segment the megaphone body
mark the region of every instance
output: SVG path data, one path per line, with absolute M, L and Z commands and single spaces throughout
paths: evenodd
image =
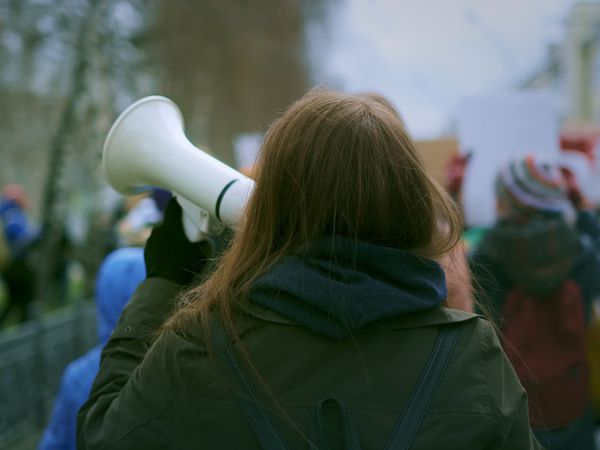
M 190 239 L 194 234 L 188 221 L 193 222 L 197 230 L 204 234 L 209 234 L 214 231 L 215 219 L 221 224 L 235 228 L 240 220 L 243 209 L 254 187 L 254 181 L 196 147 L 185 137 L 182 115 L 178 107 L 169 99 L 159 96 L 150 96 L 139 100 L 127 108 L 117 119 L 111 128 L 104 144 L 102 161 L 103 171 L 110 185 L 122 194 L 129 195 L 146 190 L 153 186 L 170 190 L 177 196 L 186 216 L 186 233 Z

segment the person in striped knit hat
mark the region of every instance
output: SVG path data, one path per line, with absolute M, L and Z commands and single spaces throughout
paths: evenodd
M 552 215 L 569 214 L 573 209 L 567 195 L 566 186 L 562 172 L 557 164 L 535 157 L 531 154 L 522 158 L 514 159 L 501 170 L 496 181 L 496 190 L 498 214 L 501 219 L 508 219 L 524 222 L 545 214 Z
M 567 281 L 575 282 L 580 290 L 585 319 L 590 320 L 592 300 L 600 294 L 600 229 L 595 215 L 588 211 L 580 209 L 584 202 L 573 200 L 580 197 L 571 192 L 559 165 L 534 155 L 529 155 L 513 160 L 499 171 L 496 182 L 496 194 L 498 218 L 496 223 L 483 239 L 470 257 L 470 265 L 478 291 L 479 302 L 489 303 L 497 321 L 506 332 L 510 326 L 503 315 L 508 298 L 516 292 L 522 292 L 527 297 L 541 299 L 550 298 L 562 289 Z M 534 430 L 539 441 L 544 447 L 558 450 L 567 449 L 591 450 L 595 448 L 593 439 L 594 429 L 593 417 L 589 409 L 584 411 L 568 425 L 553 429 L 541 428 Z M 540 424 L 535 415 L 536 408 L 530 405 L 530 417 L 533 429 Z

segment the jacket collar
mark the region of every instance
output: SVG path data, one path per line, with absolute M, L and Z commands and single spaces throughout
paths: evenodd
M 346 339 L 359 329 L 369 324 L 399 315 L 410 314 L 435 308 L 443 303 L 447 295 L 444 271 L 435 261 L 423 258 L 403 249 L 339 236 L 329 236 L 300 248 L 295 252 L 283 258 L 268 271 L 256 280 L 250 290 L 249 300 L 273 311 L 319 334 L 338 340 Z
M 395 316 L 380 320 L 371 324 L 365 328 L 373 330 L 378 330 L 386 329 L 393 330 L 417 328 L 463 322 L 477 318 L 481 318 L 481 315 L 453 309 L 444 306 L 440 306 L 435 308 L 423 311 Z M 289 319 L 271 310 L 251 302 L 244 302 L 237 305 L 239 312 L 246 315 L 271 323 L 293 326 L 301 326 Z

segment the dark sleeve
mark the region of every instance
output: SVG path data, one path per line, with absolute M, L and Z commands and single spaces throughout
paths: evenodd
M 585 210 L 578 212 L 577 217 L 576 225 L 579 232 L 587 236 L 590 240 L 595 249 L 600 249 L 600 222 L 596 214 L 592 211 Z
M 156 331 L 172 310 L 173 300 L 179 290 L 178 286 L 166 280 L 151 278 L 144 281 L 138 288 L 122 314 L 116 327 L 102 354 L 99 372 L 95 380 L 88 400 L 79 411 L 77 424 L 78 434 L 78 449 L 165 448 L 170 427 L 168 423 L 175 395 L 174 388 L 167 375 L 169 349 L 166 335 L 162 336 L 151 346 Z
M 600 254 L 592 250 L 589 245 L 583 242 L 583 248 L 576 261 L 572 274 L 573 281 L 580 287 L 584 306 L 585 317 L 588 322 L 591 318 L 592 308 L 593 303 L 597 300 L 600 295 Z
M 572 273 L 572 279 L 577 283 L 581 290 L 584 303 L 584 308 L 586 320 L 590 320 L 591 316 L 592 304 L 600 295 L 600 223 L 595 213 L 591 211 L 579 211 L 577 217 L 577 222 L 576 226 L 580 236 L 580 251 L 575 263 Z
M 499 340 L 491 325 L 485 321 L 484 354 L 485 375 L 489 397 L 490 409 L 498 424 L 497 437 L 489 450 L 532 450 L 543 449 L 537 441 L 530 427 L 527 396 L 508 358 L 501 347 Z

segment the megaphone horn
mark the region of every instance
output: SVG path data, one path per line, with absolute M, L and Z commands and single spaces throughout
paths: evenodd
M 104 173 L 110 185 L 122 194 L 129 195 L 145 190 L 151 185 L 172 191 L 200 208 L 207 211 L 225 225 L 233 227 L 239 222 L 243 209 L 255 183 L 249 178 L 206 153 L 192 144 L 184 134 L 182 114 L 176 104 L 169 99 L 161 96 L 151 96 L 140 99 L 130 106 L 120 115 L 112 126 L 104 144 L 102 164 Z

